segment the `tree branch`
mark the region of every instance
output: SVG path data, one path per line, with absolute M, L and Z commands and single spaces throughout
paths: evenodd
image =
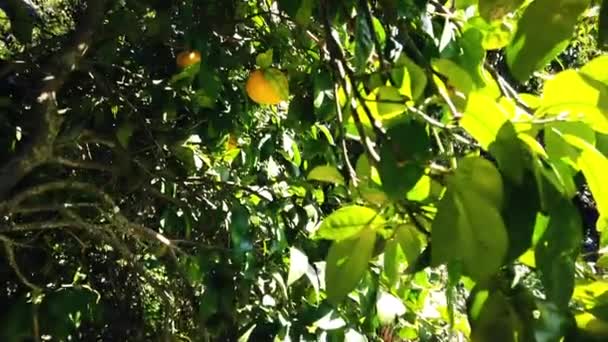
M 58 111 L 56 95 L 65 83 L 72 71 L 76 69 L 79 63 L 87 51 L 95 30 L 102 21 L 104 14 L 105 0 L 89 0 L 86 10 L 81 17 L 69 43 L 65 47 L 49 58 L 47 64 L 41 67 L 44 77 L 41 81 L 41 86 L 37 94 L 35 103 L 29 116 L 32 121 L 38 121 L 39 125 L 34 132 L 33 139 L 24 145 L 20 152 L 15 157 L 0 168 L 0 200 L 5 199 L 13 188 L 28 174 L 34 169 L 49 159 L 52 155 L 53 144 L 59 132 L 63 119 Z

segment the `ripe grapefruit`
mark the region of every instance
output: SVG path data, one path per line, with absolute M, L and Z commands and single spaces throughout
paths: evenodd
M 288 82 L 286 77 L 280 70 L 272 68 L 265 69 L 257 69 L 252 71 L 249 76 L 246 83 L 246 91 L 249 97 L 255 102 L 259 104 L 271 105 L 275 105 L 288 99 Z
M 193 51 L 183 51 L 178 54 L 176 60 L 177 65 L 181 68 L 185 68 L 189 66 L 200 62 L 201 60 L 201 56 L 199 52 L 195 50 L 191 50 Z

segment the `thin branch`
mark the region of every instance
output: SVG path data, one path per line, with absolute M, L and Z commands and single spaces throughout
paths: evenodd
M 10 265 L 13 269 L 18 278 L 22 281 L 21 282 L 27 286 L 35 292 L 42 292 L 41 288 L 34 284 L 29 281 L 24 275 L 21 271 L 16 261 L 14 252 L 13 247 L 14 242 L 10 239 L 3 235 L 0 235 L 0 241 L 2 241 L 4 245 L 6 254 Z
M 75 168 L 95 170 L 110 172 L 114 172 L 113 168 L 102 164 L 93 162 L 78 160 L 72 160 L 62 157 L 55 157 L 48 162 L 55 163 L 63 165 L 71 168 Z

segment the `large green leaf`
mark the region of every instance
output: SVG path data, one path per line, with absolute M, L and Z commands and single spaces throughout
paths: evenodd
M 366 271 L 373 251 L 376 238 L 376 232 L 372 229 L 366 228 L 351 239 L 332 242 L 326 261 L 325 277 L 327 298 L 331 302 L 336 304 L 342 301 L 356 286 Z
M 560 204 L 556 205 L 550 213 L 549 223 L 544 233 L 540 238 L 536 245 L 535 254 L 536 265 L 540 271 L 541 280 L 544 286 L 547 299 L 559 306 L 563 308 L 567 307 L 574 288 L 574 281 L 575 263 L 580 247 L 580 242 L 582 239 L 582 227 L 579 212 L 566 200 L 562 200 Z
M 506 54 L 507 62 L 514 77 L 522 82 L 528 79 L 533 72 L 542 68 L 562 51 L 567 45 L 573 33 L 575 25 L 579 16 L 590 4 L 590 0 L 534 0 L 526 9 L 518 24 L 518 28 L 511 44 L 507 47 Z
M 342 240 L 350 238 L 357 234 L 366 228 L 369 228 L 373 230 L 384 226 L 385 220 L 379 213 L 372 209 L 356 205 L 352 205 L 338 209 L 324 219 L 319 228 L 315 233 L 315 237 L 320 239 L 337 240 Z
M 511 182 L 505 182 L 504 186 L 505 190 L 505 205 L 502 214 L 509 239 L 509 245 L 507 261 L 514 260 L 531 247 L 537 214 L 540 209 L 540 200 L 538 195 L 538 191 L 534 177 L 529 171 L 523 175 L 523 182 L 519 185 L 512 184 Z
M 432 249 L 432 264 L 436 265 L 452 262 L 462 262 L 464 273 L 477 280 L 484 280 L 498 271 L 503 262 L 507 252 L 508 244 L 508 238 L 505 226 L 499 211 L 502 206 L 503 198 L 503 185 L 498 171 L 488 162 L 479 158 L 468 158 L 463 160 L 453 177 L 449 179 L 448 188 L 438 207 L 437 213 L 432 225 L 431 239 L 433 244 Z
M 461 126 L 474 138 L 478 141 L 481 147 L 487 150 L 492 142 L 496 140 L 499 132 L 508 119 L 508 112 L 494 100 L 488 96 L 477 92 L 473 92 L 469 94 L 466 108 L 460 121 Z
M 537 109 L 540 115 L 559 115 L 565 119 L 572 121 L 578 120 L 587 123 L 597 131 L 608 133 L 608 86 L 600 81 L 592 77 L 603 78 L 598 69 L 603 65 L 600 63 L 587 65 L 587 72 L 579 72 L 572 70 L 568 70 L 561 72 L 545 83 L 541 101 L 541 108 Z M 590 76 L 586 73 L 592 73 L 595 76 Z M 576 92 L 571 90 L 576 88 Z
M 487 160 L 479 157 L 468 157 L 460 160 L 456 171 L 450 181 L 451 185 L 457 189 L 462 190 L 469 190 L 477 193 L 484 197 L 488 204 L 500 209 L 503 204 L 503 184 L 501 175 L 493 164 Z

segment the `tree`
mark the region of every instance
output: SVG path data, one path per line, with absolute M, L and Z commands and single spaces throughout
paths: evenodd
M 475 341 L 558 341 L 604 340 L 608 336 L 606 240 L 603 233 L 608 223 L 608 190 L 601 174 L 608 166 L 608 57 L 602 54 L 608 32 L 607 1 L 567 0 L 198 1 L 12 0 L 1 6 L 0 89 L 0 278 L 3 285 L 0 336 L 3 341 L 64 340 L 262 341 L 269 340 L 400 340 L 443 341 L 458 336 Z

